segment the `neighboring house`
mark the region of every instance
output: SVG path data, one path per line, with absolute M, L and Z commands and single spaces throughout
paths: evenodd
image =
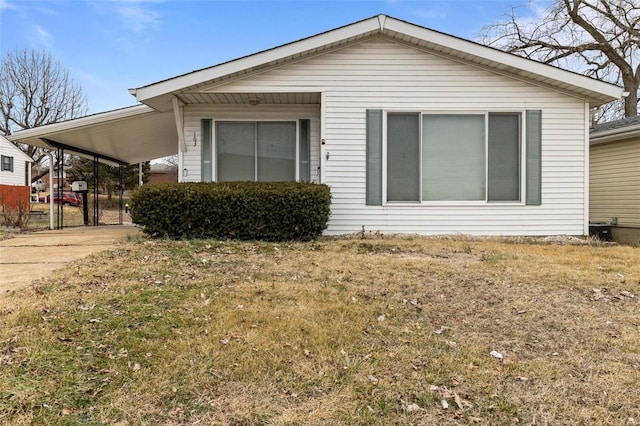
M 136 162 L 178 153 L 180 181 L 295 180 L 325 183 L 331 187 L 332 201 L 328 235 L 364 231 L 391 233 L 505 235 L 585 235 L 588 231 L 588 148 L 590 108 L 621 98 L 623 91 L 618 87 L 386 16 L 380 15 L 311 37 L 208 68 L 129 90 L 142 105 L 18 133 L 14 140 L 46 146 L 75 146 L 117 161 Z
M 177 166 L 167 164 L 157 163 L 152 163 L 150 167 L 148 184 L 154 184 L 165 183 L 178 182 L 178 170 Z
M 640 117 L 633 117 L 612 122 L 600 124 L 591 129 L 590 144 L 590 220 L 595 223 L 611 225 L 612 238 L 616 241 L 630 243 L 640 243 Z
M 30 201 L 31 164 L 33 160 L 25 153 L 4 137 L 0 135 L 0 211 L 18 209 L 22 209 L 29 210 Z
M 0 184 L 14 186 L 30 186 L 31 180 L 31 164 L 34 160 L 4 137 L 0 135 Z

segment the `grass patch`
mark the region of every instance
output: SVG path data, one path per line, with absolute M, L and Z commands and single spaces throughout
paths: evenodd
M 640 319 L 640 251 L 631 247 L 576 246 L 446 238 L 323 239 L 306 243 L 278 243 L 154 240 L 138 236 L 114 249 L 82 260 L 30 288 L 0 300 L 0 423 L 5 424 L 403 424 L 621 424 L 640 419 Z M 491 350 L 502 354 L 502 360 L 490 355 Z

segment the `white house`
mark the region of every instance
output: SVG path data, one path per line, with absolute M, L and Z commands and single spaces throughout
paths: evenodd
M 31 180 L 31 164 L 33 161 L 29 156 L 4 137 L 0 135 L 0 185 L 19 186 L 30 186 Z
M 252 55 L 130 90 L 143 105 L 16 133 L 13 140 L 96 153 L 111 161 L 134 162 L 179 153 L 179 181 L 270 180 L 304 180 L 329 184 L 332 195 L 332 212 L 327 234 L 341 234 L 364 230 L 388 233 L 507 235 L 587 234 L 588 230 L 589 109 L 622 97 L 622 88 L 392 18 L 381 15 Z

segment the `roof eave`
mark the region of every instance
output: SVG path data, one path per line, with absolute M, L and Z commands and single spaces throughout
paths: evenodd
M 634 126 L 626 127 L 600 132 L 594 135 L 590 136 L 590 144 L 593 145 L 615 141 L 619 140 L 636 138 L 640 138 L 640 125 L 636 125 Z
M 128 91 L 141 102 L 162 109 L 166 102 L 164 98 L 184 89 L 229 75 L 285 60 L 308 51 L 316 51 L 352 39 L 377 33 L 406 36 L 459 53 L 457 56 L 471 56 L 481 61 L 488 62 L 498 70 L 511 70 L 521 78 L 540 81 L 549 80 L 546 84 L 582 97 L 593 107 L 619 99 L 623 96 L 623 89 L 615 85 L 514 55 L 500 50 L 383 15 L 379 15 L 362 21 L 271 49 L 208 68 Z
M 15 152 L 15 155 L 17 155 L 21 156 L 24 160 L 25 161 L 31 162 L 35 161 L 28 155 L 15 145 L 8 139 L 5 137 L 0 135 L 0 139 L 1 138 L 9 144 L 10 144 L 10 148 Z
M 149 113 L 156 111 L 146 105 L 137 105 L 129 107 L 78 118 L 62 122 L 45 125 L 28 129 L 20 130 L 6 137 L 8 139 L 13 142 L 20 142 L 24 140 L 45 137 L 61 132 L 67 131 L 87 126 Z
M 134 89 L 129 89 L 130 93 L 135 96 L 137 100 L 143 103 L 147 100 L 171 93 L 182 89 L 237 72 L 283 59 L 302 52 L 313 50 L 348 39 L 380 31 L 384 15 L 380 15 L 314 36 L 257 53 L 212 67 L 197 71 L 150 85 Z
M 599 105 L 619 99 L 623 96 L 624 91 L 621 87 L 585 76 L 522 57 L 460 38 L 394 19 L 388 19 L 385 26 L 385 31 L 393 31 L 430 42 L 466 54 L 483 58 L 492 62 L 528 73 L 535 74 L 574 87 L 586 89 L 589 93 L 585 94 L 585 99 L 593 106 Z

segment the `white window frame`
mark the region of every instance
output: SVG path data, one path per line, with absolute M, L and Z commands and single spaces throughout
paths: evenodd
M 15 165 L 14 164 L 14 157 L 12 156 L 2 154 L 0 159 L 1 163 L 0 164 L 0 170 L 5 171 L 13 173 Z M 5 167 L 5 160 L 6 158 L 8 162 L 7 167 Z
M 238 119 L 232 117 L 215 119 L 211 117 L 212 125 L 212 181 L 216 182 L 218 181 L 217 146 L 217 123 L 249 123 L 270 122 L 295 123 L 295 165 L 294 181 L 299 182 L 300 180 L 299 164 L 300 160 L 300 151 L 299 147 L 300 143 L 300 127 L 299 120 L 306 119 L 310 119 L 307 117 L 300 117 L 294 118 L 289 116 L 275 118 L 263 119 L 242 118 Z M 254 147 L 254 158 L 256 159 L 254 167 L 254 172 L 257 180 L 257 143 Z
M 493 205 L 510 206 L 522 206 L 526 205 L 525 191 L 526 187 L 526 110 L 519 109 L 441 110 L 383 109 L 382 118 L 382 205 L 390 207 L 400 206 L 404 207 L 419 206 L 489 206 Z M 422 199 L 422 119 L 423 115 L 483 115 L 484 119 L 485 179 L 485 200 L 465 201 L 448 200 L 442 201 L 387 201 L 387 119 L 388 113 L 404 113 L 419 114 L 419 153 L 420 163 L 418 184 L 420 197 Z M 519 141 L 520 145 L 519 196 L 520 200 L 514 201 L 488 201 L 488 174 L 488 129 L 490 113 L 500 113 L 519 114 Z

